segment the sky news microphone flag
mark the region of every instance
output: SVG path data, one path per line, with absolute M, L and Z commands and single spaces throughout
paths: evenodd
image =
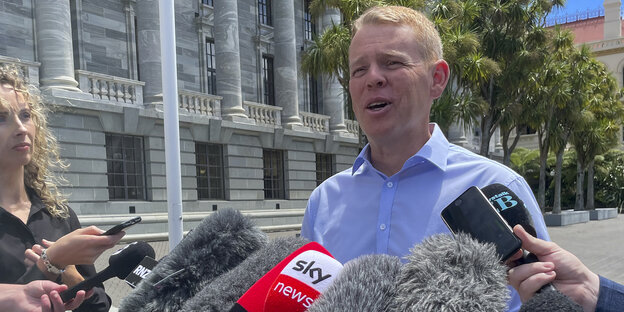
M 308 250 L 300 253 L 286 265 L 269 289 L 264 306 L 264 312 L 279 312 L 283 311 L 298 312 L 306 311 L 320 294 L 324 292 L 328 287 L 340 273 L 343 267 L 341 263 L 335 259 L 324 250 Z

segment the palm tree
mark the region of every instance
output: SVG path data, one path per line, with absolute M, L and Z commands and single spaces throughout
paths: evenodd
M 588 178 L 588 209 L 594 209 L 593 168 L 593 163 L 596 156 L 605 152 L 617 143 L 617 135 L 620 128 L 619 124 L 624 118 L 624 105 L 620 100 L 621 92 L 617 87 L 617 83 L 604 64 L 592 58 L 588 64 L 586 74 L 589 78 L 581 112 L 581 117 L 571 136 L 571 140 L 577 155 L 577 173 L 575 210 L 584 210 L 585 206 L 584 199 L 584 172 L 589 169 Z

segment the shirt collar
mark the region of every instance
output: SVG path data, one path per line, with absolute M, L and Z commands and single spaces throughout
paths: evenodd
M 403 166 L 403 169 L 414 165 L 423 161 L 428 161 L 443 171 L 445 171 L 447 166 L 448 151 L 450 144 L 437 124 L 431 122 L 429 126 L 431 137 L 419 151 L 408 159 Z M 370 146 L 368 143 L 362 150 L 355 160 L 352 170 L 352 175 L 356 173 L 361 166 L 365 163 L 371 166 L 370 159 Z
M 27 188 L 27 193 L 31 202 L 31 207 L 29 215 L 29 218 L 33 215 L 42 210 L 46 207 L 45 206 L 41 199 L 36 194 L 34 190 L 28 187 Z

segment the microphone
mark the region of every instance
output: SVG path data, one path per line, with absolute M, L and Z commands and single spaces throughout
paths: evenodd
M 280 237 L 269 241 L 267 245 L 255 252 L 236 267 L 216 278 L 185 303 L 180 311 L 225 311 L 236 304 L 237 300 L 243 304 L 250 311 L 261 311 L 269 287 L 289 260 L 302 250 L 307 250 L 318 247 L 314 244 L 310 243 L 307 239 L 299 237 Z M 289 259 L 287 262 L 284 258 Z
M 334 281 L 314 302 L 307 311 L 312 312 L 357 311 L 390 311 L 390 307 L 395 296 L 399 273 L 402 265 L 399 257 L 381 254 L 361 256 L 346 263 L 343 269 Z
M 88 278 L 68 289 L 60 293 L 63 302 L 66 302 L 74 298 L 79 290 L 88 290 L 101 283 L 115 276 L 123 280 L 146 256 L 155 257 L 154 249 L 146 242 L 139 241 L 130 244 L 112 254 L 109 259 L 109 266 L 95 275 Z
M 545 291 L 543 292 L 538 292 L 521 306 L 519 311 L 522 312 L 582 312 L 583 308 L 565 295 L 557 291 Z
M 267 244 L 267 236 L 257 227 L 251 219 L 232 209 L 223 209 L 208 216 L 175 247 L 168 255 L 161 259 L 148 276 L 127 296 L 121 302 L 119 311 L 178 311 L 188 299 L 192 297 L 215 278 L 235 267 L 257 250 Z
M 407 258 L 409 262 L 401 268 L 395 297 L 392 305 L 393 311 L 505 311 L 510 294 L 507 284 L 507 267 L 501 263 L 494 244 L 482 244 L 467 234 L 460 232 L 454 238 L 447 234 L 437 234 L 427 238 L 420 244 L 414 246 Z
M 496 183 L 485 187 L 481 190 L 484 194 L 509 225 L 513 228 L 515 225 L 519 224 L 530 234 L 535 237 L 537 237 L 532 218 L 529 212 L 521 199 L 511 190 L 502 184 Z M 528 263 L 532 263 L 540 260 L 533 254 L 523 250 L 523 258 L 516 260 L 517 265 Z M 559 292 L 550 282 L 538 290 L 537 293 L 539 293 L 546 289 L 555 292 Z
M 481 189 L 483 193 L 504 219 L 512 228 L 518 224 L 522 225 L 525 230 L 530 234 L 535 237 L 537 236 L 532 217 L 521 199 L 512 191 L 507 187 L 501 184 L 497 183 L 495 184 L 489 185 Z
M 313 250 L 308 250 L 298 255 L 288 263 L 271 286 L 267 295 L 264 307 L 264 312 L 279 312 L 284 311 L 301 312 L 306 311 L 320 294 L 329 286 L 341 271 L 343 267 L 341 263 L 328 254 Z

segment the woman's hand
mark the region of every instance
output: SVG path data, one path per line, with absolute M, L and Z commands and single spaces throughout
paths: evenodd
M 115 246 L 120 239 L 126 234 L 123 231 L 114 235 L 99 235 L 105 231 L 94 226 L 78 229 L 60 238 L 55 242 L 48 241 L 44 239 L 41 245 L 48 246 L 46 253 L 51 264 L 59 268 L 63 268 L 70 265 L 93 264 L 102 252 Z M 35 248 L 42 248 L 36 244 L 32 249 L 35 254 L 42 254 Z M 32 256 L 27 254 L 26 258 L 30 260 Z M 39 258 L 37 262 L 42 262 Z
M 79 291 L 76 295 L 76 297 L 67 303 L 63 303 L 59 293 L 67 289 L 67 285 L 59 285 L 53 282 L 45 280 L 36 280 L 25 285 L 9 284 L 0 284 L 0 310 L 5 311 L 37 311 L 50 312 L 71 310 L 75 309 L 81 305 L 85 299 L 86 294 L 84 290 Z

